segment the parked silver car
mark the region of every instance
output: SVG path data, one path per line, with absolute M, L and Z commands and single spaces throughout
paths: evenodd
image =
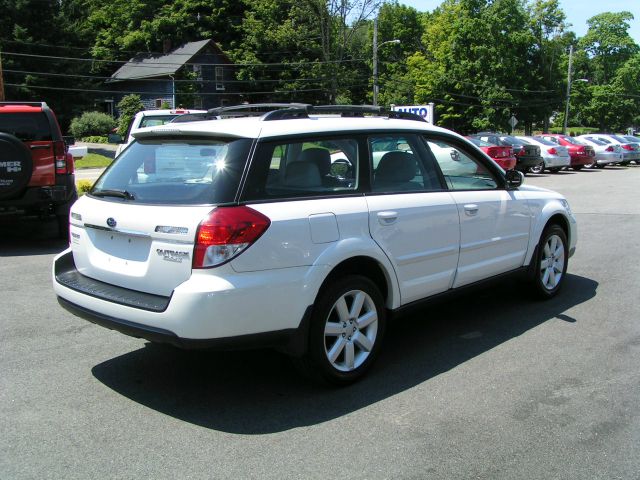
M 624 159 L 623 156 L 622 147 L 618 144 L 607 143 L 591 136 L 592 135 L 582 135 L 575 138 L 588 145 L 591 145 L 594 149 L 596 154 L 594 163 L 591 167 L 603 168 L 607 165 L 611 164 L 622 163 Z
M 613 134 L 589 134 L 588 136 L 612 145 L 620 145 L 623 155 L 622 165 L 626 165 L 633 161 L 640 161 L 640 144 L 634 142 L 630 142 L 626 139 L 620 136 Z
M 544 160 L 544 165 L 539 165 L 530 169 L 531 173 L 541 173 L 544 168 L 552 172 L 557 172 L 564 168 L 569 167 L 571 162 L 569 152 L 567 147 L 558 145 L 548 140 L 541 138 L 536 138 L 525 136 L 518 136 L 518 138 L 531 145 L 535 145 L 540 147 L 540 153 Z

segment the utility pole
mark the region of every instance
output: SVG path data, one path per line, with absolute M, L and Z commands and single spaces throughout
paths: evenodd
M 569 57 L 567 79 L 566 104 L 565 110 L 565 114 L 563 124 L 563 129 L 562 131 L 563 135 L 566 135 L 567 127 L 568 123 L 569 109 L 571 89 L 572 79 L 572 63 L 573 49 L 573 45 L 570 45 L 569 50 Z
M 2 63 L 1 50 L 0 53 L 0 101 L 4 101 L 5 99 L 4 88 L 4 84 L 2 67 Z
M 377 16 L 374 20 L 373 43 L 373 105 L 377 107 L 378 85 L 378 71 L 377 58 L 378 42 L 377 38 L 378 34 L 378 21 Z

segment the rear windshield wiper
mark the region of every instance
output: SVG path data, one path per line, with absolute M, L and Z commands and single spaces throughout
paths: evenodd
M 100 197 L 108 197 L 106 196 L 113 197 L 122 198 L 128 200 L 134 200 L 135 196 L 131 193 L 125 190 L 105 189 L 107 190 L 100 190 L 91 192 L 92 195 Z

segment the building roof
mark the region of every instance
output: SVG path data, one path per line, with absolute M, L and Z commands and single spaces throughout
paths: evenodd
M 226 56 L 212 40 L 208 39 L 195 42 L 187 43 L 169 53 L 161 55 L 157 55 L 146 53 L 142 53 L 138 54 L 118 69 L 111 77 L 111 81 L 164 77 L 174 74 L 206 46 L 211 43 L 217 49 L 224 59 L 228 61 Z

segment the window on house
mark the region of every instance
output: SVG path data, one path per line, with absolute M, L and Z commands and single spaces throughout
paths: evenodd
M 162 105 L 162 99 L 155 99 L 155 107 L 156 109 L 160 109 Z
M 215 74 L 216 90 L 225 90 L 223 73 L 223 67 L 216 67 L 215 70 Z

